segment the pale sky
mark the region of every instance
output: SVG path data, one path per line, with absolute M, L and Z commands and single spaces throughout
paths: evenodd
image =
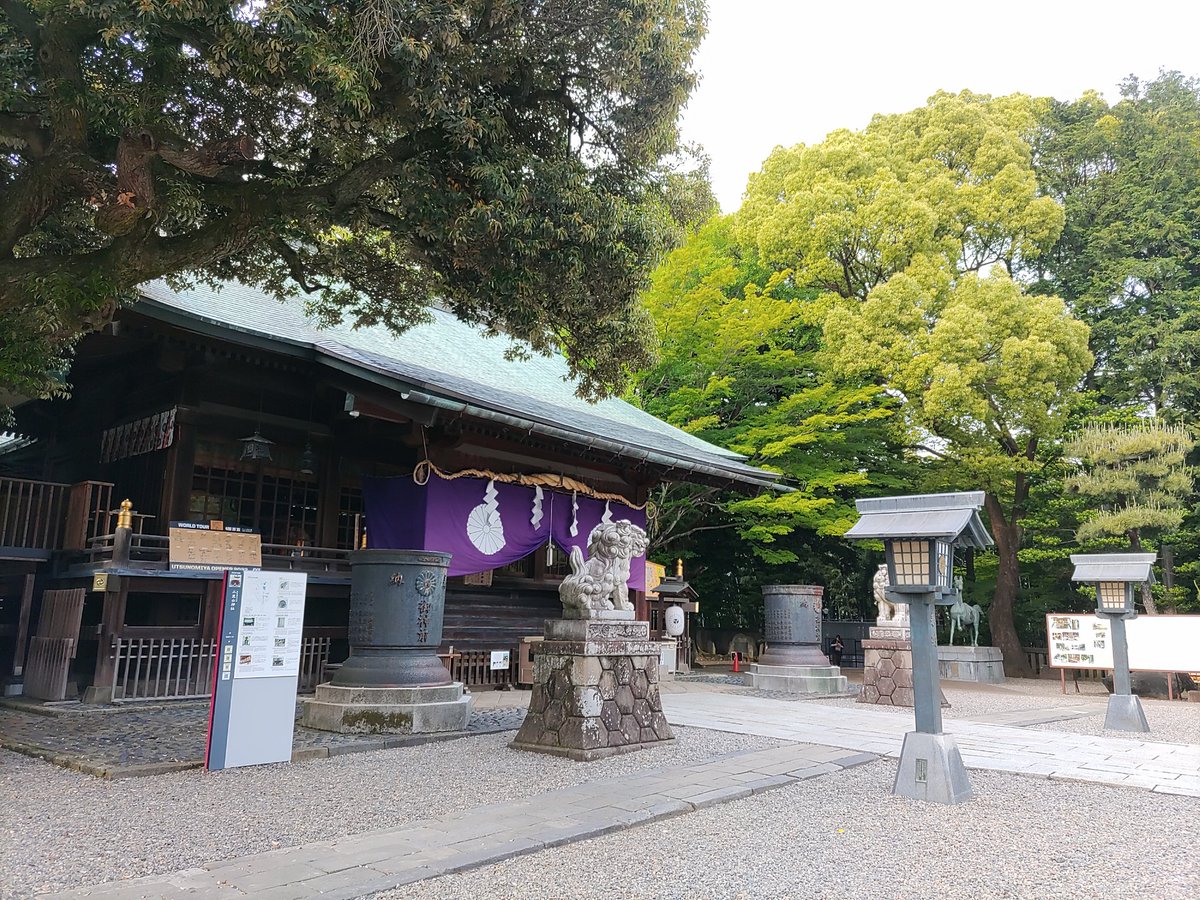
M 775 146 L 818 142 L 836 127 L 863 128 L 874 113 L 902 112 L 922 105 L 935 90 L 969 90 L 997 95 L 1018 92 L 1072 100 L 1091 87 L 1115 101 L 1119 83 L 1129 73 L 1149 81 L 1165 68 L 1200 77 L 1200 4 L 1192 0 L 1089 0 L 1010 0 L 1000 3 L 888 0 L 709 0 L 709 34 L 696 59 L 702 79 L 682 118 L 683 139 L 700 143 L 711 157 L 714 188 L 725 212 L 737 210 L 748 178 Z

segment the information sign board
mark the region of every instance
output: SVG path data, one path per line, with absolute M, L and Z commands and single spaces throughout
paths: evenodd
M 300 573 L 233 569 L 226 573 L 224 599 L 220 621 L 220 641 L 211 704 L 205 767 L 211 770 L 238 766 L 287 761 L 291 759 L 307 575 Z
M 510 657 L 511 651 L 491 651 L 490 658 L 490 669 L 494 671 L 497 670 L 505 670 L 509 669 L 511 664 Z
M 232 568 L 257 568 L 261 566 L 261 535 L 253 529 L 227 525 L 215 520 L 207 523 L 183 522 L 171 522 L 169 530 L 169 565 L 171 569 L 214 571 Z
M 1143 615 L 1126 622 L 1130 669 L 1136 671 L 1191 672 L 1200 671 L 1200 616 L 1186 615 Z M 1053 613 L 1046 616 L 1049 666 L 1053 667 L 1079 669 L 1111 669 L 1113 665 L 1111 628 L 1108 618 L 1094 614 Z

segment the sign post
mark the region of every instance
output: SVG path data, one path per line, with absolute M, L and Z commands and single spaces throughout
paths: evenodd
M 306 577 L 304 573 L 231 569 L 226 574 L 219 630 L 220 638 L 210 711 L 210 720 L 206 752 L 206 768 L 210 770 L 291 760 L 296 698 L 303 629 Z

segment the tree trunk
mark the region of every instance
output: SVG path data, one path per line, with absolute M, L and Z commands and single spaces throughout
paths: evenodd
M 985 502 L 992 534 L 995 540 L 999 564 L 995 592 L 988 614 L 993 643 L 1001 650 L 1004 660 L 1005 673 L 1009 677 L 1031 677 L 1032 672 L 1028 659 L 1021 646 L 1013 615 L 1019 587 L 1019 564 L 1017 554 L 1020 538 L 1020 526 L 1015 523 L 1010 524 L 1005 517 L 999 502 L 989 493 Z
M 1156 615 L 1158 612 L 1152 593 L 1151 587 L 1149 583 L 1144 583 L 1141 587 L 1141 596 L 1145 612 L 1150 615 Z M 1132 552 L 1142 552 L 1140 537 L 1140 533 L 1138 529 L 1130 529 L 1129 534 Z
M 1175 582 L 1174 554 L 1172 545 L 1164 544 L 1161 547 L 1163 582 L 1167 597 L 1168 606 L 1167 610 L 1169 614 L 1178 614 L 1178 609 L 1176 597 L 1174 590 Z

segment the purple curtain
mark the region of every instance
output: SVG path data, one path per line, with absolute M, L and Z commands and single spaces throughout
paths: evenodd
M 587 557 L 587 537 L 605 516 L 606 502 L 589 497 L 542 489 L 539 517 L 534 511 L 538 492 L 532 487 L 492 481 L 494 495 L 489 492 L 489 480 L 474 478 L 445 480 L 433 475 L 426 486 L 416 485 L 410 477 L 362 479 L 367 520 L 368 545 L 373 548 L 433 550 L 452 553 L 449 575 L 466 575 L 497 568 L 524 558 L 551 539 L 564 551 L 577 545 Z M 625 519 L 645 528 L 645 513 L 618 502 L 607 504 L 610 521 Z M 630 589 L 645 590 L 645 556 L 631 563 Z

